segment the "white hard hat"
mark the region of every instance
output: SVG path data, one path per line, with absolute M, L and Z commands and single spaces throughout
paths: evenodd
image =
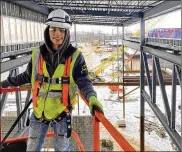
M 55 9 L 57 10 L 54 10 L 49 14 L 45 24 L 50 26 L 63 28 L 66 29 L 70 29 L 72 25 L 72 22 L 70 21 L 70 17 L 64 10 L 60 9 Z

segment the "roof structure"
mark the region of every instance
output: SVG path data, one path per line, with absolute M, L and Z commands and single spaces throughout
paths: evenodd
M 155 1 L 141 0 L 136 1 L 130 0 L 125 1 L 123 0 L 92 0 L 88 1 L 84 0 L 33 0 L 29 1 L 25 1 L 27 2 L 21 1 L 14 1 L 14 2 L 22 5 L 26 5 L 28 8 L 43 12 L 47 15 L 51 10 L 55 9 L 60 8 L 66 11 L 71 16 L 71 20 L 76 24 L 102 25 L 119 26 L 125 26 L 139 22 L 141 17 L 144 17 L 144 19 L 148 19 L 174 10 L 182 8 L 181 7 L 181 2 L 179 1 L 163 1 L 153 0 Z
M 128 20 L 132 18 L 139 18 L 141 15 L 141 13 L 154 7 L 163 1 L 135 1 L 129 0 L 131 1 L 111 0 L 93 0 L 89 1 L 71 0 L 64 0 L 60 1 L 56 0 L 35 0 L 33 1 L 39 4 L 39 5 L 43 5 L 51 9 L 61 8 L 71 15 L 71 18 L 74 23 L 79 24 L 86 24 L 93 25 L 91 24 L 98 25 L 120 25 Z

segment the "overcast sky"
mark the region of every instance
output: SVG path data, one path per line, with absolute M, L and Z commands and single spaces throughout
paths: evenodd
M 156 23 L 156 18 L 152 19 L 153 21 L 150 20 L 146 23 L 150 29 L 153 28 L 181 28 L 181 10 L 177 10 L 177 11 L 172 12 L 164 15 L 160 17 L 162 19 Z M 106 33 L 112 33 L 112 29 L 114 29 L 114 34 L 116 31 L 116 27 L 106 26 L 87 25 L 76 25 L 76 30 L 79 31 L 92 31 L 96 32 L 100 31 Z M 139 24 L 137 24 L 127 27 L 127 30 L 135 33 L 136 29 L 139 29 Z M 74 31 L 74 25 L 71 30 L 72 31 Z M 121 30 L 121 28 L 118 29 Z M 150 24 L 147 24 L 148 23 Z M 147 27 L 146 28 L 147 30 Z

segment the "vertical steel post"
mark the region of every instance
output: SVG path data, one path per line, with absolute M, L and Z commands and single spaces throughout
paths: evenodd
M 117 27 L 117 65 L 118 69 L 117 67 L 117 72 L 118 84 L 119 82 L 119 51 L 118 44 L 119 46 L 118 39 L 118 25 Z M 119 89 L 118 91 L 118 100 L 119 98 Z
M 78 115 L 80 115 L 80 111 L 79 98 L 79 94 L 77 94 L 78 106 Z
M 181 147 L 180 151 L 182 151 L 182 130 L 181 133 Z M 182 105 L 182 90 L 181 92 L 181 107 Z M 181 113 L 181 127 L 182 125 L 182 111 Z M 182 71 L 180 76 L 179 74 L 179 79 L 181 77 L 182 79 Z M 182 85 L 180 80 L 180 86 L 182 89 Z M 182 60 L 182 54 L 181 56 L 181 62 Z M 181 67 L 179 68 L 182 68 L 182 64 Z
M 29 108 L 25 113 L 22 118 L 24 128 L 26 125 L 27 127 L 27 122 L 29 115 L 29 111 L 28 113 Z M 28 89 L 27 94 L 24 107 L 29 103 L 31 96 L 31 91 L 29 90 Z
M 122 52 L 123 50 L 122 59 L 122 68 L 123 66 L 122 70 L 122 74 L 123 72 L 122 76 L 123 78 L 122 77 L 123 81 L 123 119 L 125 119 L 125 92 L 124 79 L 124 67 L 125 69 L 124 64 L 125 66 L 124 57 L 124 26 L 122 26 Z
M 173 65 L 173 70 L 172 74 L 173 72 L 172 79 L 172 91 L 171 106 L 171 122 L 170 122 L 172 130 L 175 131 L 175 123 L 176 111 L 175 113 L 176 109 L 176 92 L 177 78 L 176 70 L 175 69 L 175 65 Z
M 76 24 L 74 24 L 74 30 L 75 40 L 76 48 L 77 46 L 77 41 L 76 28 Z
M 145 41 L 145 22 L 143 18 L 143 15 L 140 20 L 140 151 L 144 151 L 144 118 L 145 114 L 144 111 L 145 107 L 144 98 L 142 95 L 142 91 L 146 88 L 144 88 L 145 82 L 144 67 L 143 54 L 143 50 L 142 46 L 144 45 Z
M 17 116 L 19 116 L 22 110 L 22 103 L 21 92 L 15 92 L 16 99 L 17 111 Z M 18 130 L 21 130 L 23 127 L 22 118 L 21 118 L 18 124 Z M 18 66 L 15 70 L 15 76 L 19 74 L 19 71 Z
M 181 87 L 181 70 L 178 69 L 181 69 L 177 66 L 175 66 L 175 69 L 176 71 L 179 84 Z
M 1 116 L 2 116 L 4 109 L 5 104 L 6 105 L 8 94 L 7 93 L 3 93 L 2 95 L 1 93 L 1 99 L 0 97 L 1 101 L 0 99 L 1 104 L 0 111 Z
M 114 47 L 113 46 L 114 43 L 113 40 L 114 42 L 113 37 L 113 33 L 114 29 L 112 29 L 112 53 L 114 51 Z M 112 62 L 112 72 L 114 72 L 114 69 L 113 58 L 111 58 Z

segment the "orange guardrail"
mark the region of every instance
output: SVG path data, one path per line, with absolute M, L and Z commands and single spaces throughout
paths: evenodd
M 85 151 L 85 150 L 82 143 L 81 142 L 76 132 L 72 131 L 72 135 L 76 142 L 79 150 L 81 151 Z M 28 140 L 28 136 L 22 136 L 24 137 L 12 138 L 5 140 L 4 144 L 5 143 L 11 143 L 19 141 Z M 46 134 L 46 137 L 53 137 L 54 136 L 54 132 L 50 132 Z
M 11 92 L 24 91 L 31 90 L 31 86 L 27 85 L 29 86 L 24 85 L 24 86 L 17 87 L 5 88 L 0 88 L 0 94 Z
M 94 132 L 93 136 L 94 142 L 94 151 L 98 151 L 100 150 L 98 144 L 100 142 L 99 131 L 99 120 L 108 131 L 124 151 L 135 151 L 135 150 L 131 145 L 116 129 L 106 118 L 103 113 L 100 112 L 96 110 L 95 112 L 94 121 L 94 127 L 93 125 Z M 80 95 L 81 97 L 88 106 L 88 100 L 87 102 L 81 94 Z

